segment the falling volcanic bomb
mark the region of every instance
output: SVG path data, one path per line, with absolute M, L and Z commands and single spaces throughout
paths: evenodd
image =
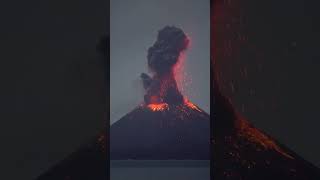
M 156 42 L 148 50 L 148 66 L 153 76 L 151 77 L 145 73 L 140 74 L 146 93 L 144 97 L 144 103 L 133 110 L 111 126 L 110 133 L 110 157 L 115 160 L 124 159 L 154 160 L 165 159 L 191 159 L 202 160 L 209 159 L 210 129 L 210 116 L 183 96 L 179 90 L 177 84 L 175 77 L 175 69 L 179 62 L 181 56 L 188 47 L 190 40 L 186 34 L 179 28 L 172 26 L 167 26 L 160 30 Z

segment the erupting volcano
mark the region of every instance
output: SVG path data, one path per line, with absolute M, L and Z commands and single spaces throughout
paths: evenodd
M 137 107 L 111 126 L 110 133 L 110 157 L 115 160 L 124 159 L 152 160 L 169 159 L 209 159 L 210 135 L 210 116 L 182 95 L 177 85 L 175 77 L 176 73 L 175 69 L 179 62 L 183 58 L 180 58 L 188 47 L 190 39 L 181 29 L 173 26 L 167 26 L 160 30 L 156 41 L 148 50 L 147 61 L 148 59 L 148 66 L 152 74 L 151 76 L 145 73 L 141 74 L 142 82 L 146 92 L 144 98 L 144 103 Z

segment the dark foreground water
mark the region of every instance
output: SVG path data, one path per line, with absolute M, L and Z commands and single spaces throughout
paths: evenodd
M 139 160 L 122 160 L 120 161 L 111 161 L 110 166 L 111 180 L 172 180 L 181 180 L 179 179 L 188 180 L 210 180 L 210 161 L 197 161 L 175 160 L 160 160 L 162 161 L 154 160 L 143 161 Z

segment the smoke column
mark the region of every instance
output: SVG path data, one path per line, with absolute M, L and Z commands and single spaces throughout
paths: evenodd
M 182 54 L 188 47 L 190 41 L 186 34 L 179 28 L 172 26 L 167 26 L 159 31 L 157 39 L 155 43 L 148 49 L 148 53 L 147 57 L 148 61 L 148 66 L 151 71 L 153 75 L 151 77 L 144 73 L 141 74 L 141 76 L 146 93 L 144 97 L 146 104 L 158 104 L 162 103 L 173 104 L 178 104 L 183 103 L 183 97 L 181 93 L 178 88 L 175 77 L 174 69 L 177 64 L 179 64 L 180 57 Z

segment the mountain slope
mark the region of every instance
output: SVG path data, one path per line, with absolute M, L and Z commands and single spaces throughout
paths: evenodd
M 160 105 L 143 105 L 138 107 L 134 110 L 126 115 L 111 126 L 110 133 L 110 155 L 111 159 L 131 159 L 148 160 L 171 159 L 209 159 L 210 116 L 206 113 L 190 102 L 178 105 L 163 105 L 162 109 Z

